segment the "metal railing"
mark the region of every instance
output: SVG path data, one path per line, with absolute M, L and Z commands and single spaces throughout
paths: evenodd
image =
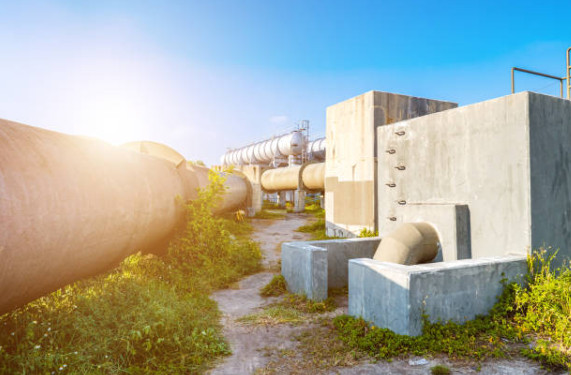
M 514 72 L 517 71 L 540 76 L 552 79 L 558 80 L 560 83 L 560 95 L 562 99 L 564 97 L 563 82 L 565 80 L 567 80 L 567 98 L 569 99 L 571 88 L 569 84 L 569 73 L 570 69 L 569 62 L 569 52 L 571 51 L 571 47 L 568 51 L 567 60 L 568 61 L 567 66 L 567 77 L 563 77 L 563 78 L 543 73 L 515 67 L 512 67 L 511 72 L 511 80 L 512 94 L 515 93 L 515 85 Z

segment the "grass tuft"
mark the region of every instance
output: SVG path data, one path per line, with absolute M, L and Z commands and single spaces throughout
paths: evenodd
M 451 370 L 447 367 L 442 365 L 437 365 L 432 367 L 431 368 L 431 374 L 434 375 L 447 375 L 451 374 Z
M 287 290 L 285 278 L 281 275 L 274 275 L 271 281 L 260 290 L 260 295 L 265 297 L 274 296 L 279 296 L 287 292 Z

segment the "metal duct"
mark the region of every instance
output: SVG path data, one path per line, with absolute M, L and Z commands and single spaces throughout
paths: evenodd
M 267 164 L 275 158 L 284 157 L 291 155 L 297 155 L 301 154 L 305 145 L 303 135 L 298 130 L 294 132 L 257 143 L 241 148 L 227 152 L 221 159 L 222 165 Z
M 176 168 L 173 163 L 150 156 L 115 147 L 101 141 L 57 133 L 0 119 L 0 314 L 32 300 L 76 280 L 107 270 L 134 252 L 154 249 L 169 237 L 184 215 L 177 198 L 195 199 L 198 184 L 195 175 L 183 165 Z
M 437 232 L 433 226 L 424 222 L 406 223 L 402 225 L 389 235 L 383 238 L 373 258 L 376 260 L 407 265 L 411 265 L 430 262 L 436 257 L 440 246 L 440 241 Z

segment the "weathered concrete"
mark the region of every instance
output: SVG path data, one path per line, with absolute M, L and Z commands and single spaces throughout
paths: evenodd
M 261 180 L 261 176 L 265 168 L 255 165 L 244 165 L 246 166 L 241 166 L 237 169 L 245 175 L 248 180 L 250 184 L 251 191 L 251 195 L 250 202 L 251 206 L 247 208 L 248 215 L 251 216 L 258 212 L 262 211 L 263 196 L 262 191 Z
M 377 150 L 375 133 L 383 125 L 456 107 L 455 103 L 426 99 L 375 91 L 371 91 L 327 108 L 326 136 L 327 140 L 325 182 L 327 234 L 348 237 L 350 233 L 357 234 L 364 228 L 376 230 L 376 164 Z M 384 149 L 379 151 L 379 155 L 386 153 Z
M 441 256 L 437 261 L 447 261 L 471 258 L 470 227 L 470 222 L 469 209 L 467 205 L 439 204 L 411 204 L 404 207 L 402 213 L 404 222 L 428 222 L 437 230 L 441 245 Z
M 295 242 L 286 243 L 282 244 L 282 274 L 286 280 L 289 292 L 305 294 L 308 298 L 319 301 L 327 298 L 327 290 L 331 288 L 340 288 L 348 285 L 348 259 L 367 257 L 371 258 L 375 252 L 381 240 L 376 238 L 365 238 L 342 240 Z
M 397 225 L 408 220 L 406 212 L 410 205 L 463 204 L 469 206 L 471 257 L 476 258 L 516 253 L 525 254 L 531 249 L 546 244 L 560 249 L 560 260 L 571 255 L 571 179 L 571 161 L 566 150 L 571 143 L 571 101 L 529 92 L 524 92 L 468 106 L 395 123 L 378 129 L 378 192 L 379 202 L 378 211 L 379 233 L 383 235 L 393 230 Z M 432 222 L 434 217 L 427 212 L 423 219 Z M 441 233 L 452 228 L 437 228 Z M 381 152 L 383 150 L 395 150 L 392 154 Z
M 503 288 L 502 279 L 521 281 L 527 270 L 526 258 L 519 256 L 484 258 L 473 260 L 464 260 L 408 266 L 385 262 L 380 262 L 370 259 L 354 259 L 349 261 L 349 315 L 362 317 L 377 326 L 390 329 L 396 333 L 415 336 L 422 334 L 422 313 L 427 314 L 432 322 L 440 320 L 462 322 L 473 319 L 478 315 L 487 313 L 495 303 Z

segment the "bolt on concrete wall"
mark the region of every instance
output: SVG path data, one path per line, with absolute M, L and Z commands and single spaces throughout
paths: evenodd
M 326 135 L 327 141 L 325 183 L 326 218 L 328 235 L 349 236 L 358 234 L 362 228 L 376 229 L 376 191 L 375 187 L 376 175 L 376 159 L 377 155 L 375 134 L 378 127 L 398 121 L 457 107 L 456 103 L 446 102 L 375 91 L 371 91 L 327 108 L 327 124 Z

